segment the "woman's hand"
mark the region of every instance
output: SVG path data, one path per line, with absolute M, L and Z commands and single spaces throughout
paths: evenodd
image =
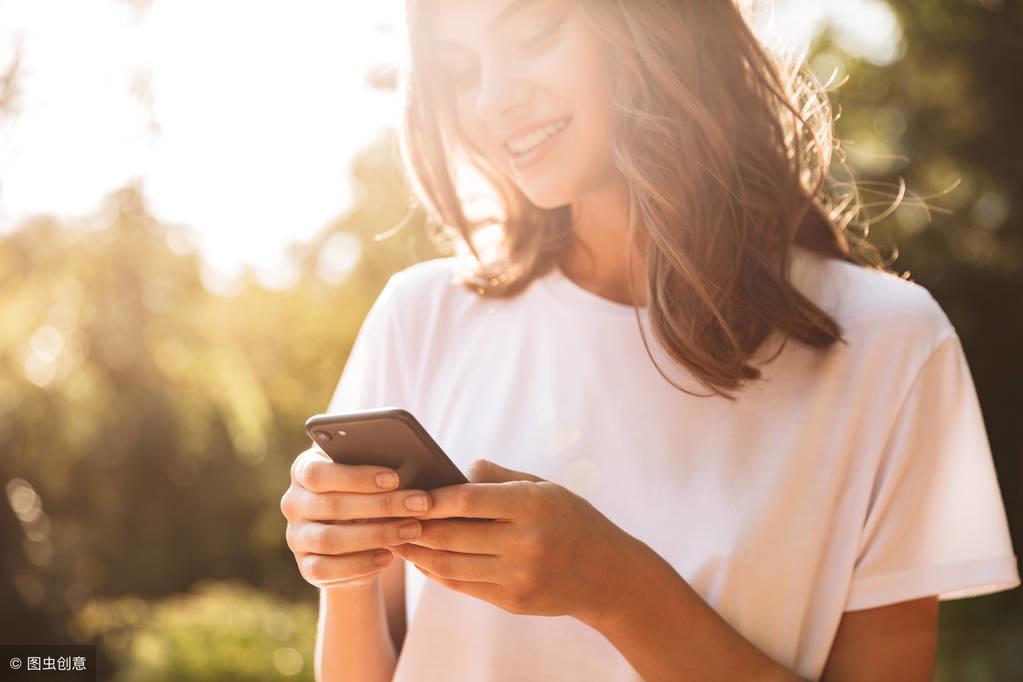
M 569 615 L 589 621 L 600 615 L 608 588 L 625 562 L 619 559 L 636 550 L 639 541 L 620 529 L 583 498 L 559 485 L 525 473 L 509 470 L 486 460 L 476 460 L 470 470 L 470 483 L 432 489 L 433 507 L 428 513 L 418 515 L 424 530 L 418 539 L 389 549 L 413 564 L 430 578 L 454 590 L 480 598 L 513 613 L 546 616 Z M 469 517 L 465 521 L 449 517 Z
M 404 543 L 420 534 L 421 522 L 408 518 L 389 519 L 380 517 L 412 517 L 431 509 L 430 493 L 420 490 L 398 490 L 398 475 L 392 468 L 364 465 L 346 465 L 335 462 L 317 446 L 298 454 L 291 469 L 291 485 L 281 499 L 281 509 L 288 522 L 286 533 L 287 544 L 294 554 L 303 578 L 315 586 L 326 588 L 369 584 L 394 556 L 385 548 Z M 407 502 L 422 496 L 422 507 L 408 507 Z

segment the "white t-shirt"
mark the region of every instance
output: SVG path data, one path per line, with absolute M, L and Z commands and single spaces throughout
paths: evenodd
M 805 677 L 819 680 L 843 613 L 931 595 L 947 600 L 1007 590 L 1021 583 L 978 400 L 957 332 L 928 291 L 917 284 L 794 247 L 792 281 L 803 293 L 839 321 L 849 342 L 821 352 L 791 338 L 780 357 L 761 368 L 765 379 L 736 394 L 738 401 L 690 396 L 667 384 L 646 355 L 632 307 L 605 299 L 576 285 L 557 268 L 512 299 L 481 297 L 449 282 L 457 257 L 438 258 L 409 267 L 391 277 L 363 324 L 328 409 L 342 411 L 394 405 L 411 411 L 461 469 L 478 457 L 564 485 L 585 498 L 616 524 L 654 549 L 731 625 L 767 655 Z M 394 679 L 401 682 L 636 681 L 641 677 L 605 637 L 571 617 L 523 616 L 444 587 L 406 566 L 408 630 Z M 667 376 L 695 393 L 707 392 L 660 347 L 642 309 L 649 347 Z M 758 357 L 778 348 L 776 334 Z

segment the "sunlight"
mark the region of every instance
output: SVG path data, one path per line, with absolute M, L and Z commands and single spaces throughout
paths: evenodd
M 271 2 L 156 0 L 145 13 L 116 0 L 69 0 L 40 3 L 33 0 L 7 0 L 0 9 L 0 61 L 7 59 L 20 37 L 26 67 L 18 116 L 0 127 L 0 158 L 4 158 L 0 189 L 0 233 L 37 212 L 71 216 L 94 212 L 104 194 L 136 178 L 141 181 L 154 213 L 161 219 L 192 226 L 208 263 L 225 275 L 249 262 L 269 285 L 287 286 L 285 245 L 310 238 L 343 212 L 351 198 L 348 163 L 380 126 L 394 121 L 393 95 L 372 91 L 363 82 L 365 70 L 392 55 L 396 33 L 378 30 L 378 25 L 400 19 L 401 2 Z
M 207 265 L 204 283 L 213 290 L 229 294 L 241 265 L 250 264 L 266 287 L 281 288 L 292 284 L 295 273 L 286 248 L 290 242 L 309 240 L 345 211 L 351 199 L 349 161 L 383 127 L 397 123 L 397 97 L 392 93 L 371 90 L 363 81 L 367 68 L 394 61 L 400 48 L 402 0 L 357 3 L 322 0 L 247 2 L 240 0 L 154 0 L 148 3 L 123 0 L 5 0 L 0 7 L 0 68 L 21 42 L 25 67 L 17 116 L 0 124 L 0 233 L 11 230 L 28 216 L 45 212 L 67 217 L 91 214 L 105 194 L 132 181 L 140 182 L 154 214 L 163 221 L 190 226 Z M 880 62 L 897 58 L 901 34 L 892 11 L 882 0 L 778 0 L 764 29 L 772 42 L 802 49 L 827 25 L 836 27 L 836 41 L 850 54 Z M 350 261 L 327 277 L 337 280 Z

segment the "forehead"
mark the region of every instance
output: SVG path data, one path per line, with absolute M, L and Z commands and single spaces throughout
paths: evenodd
M 433 39 L 440 42 L 463 43 L 475 36 L 482 37 L 490 33 L 498 31 L 516 18 L 541 9 L 558 7 L 566 4 L 568 0 L 420 0 L 419 8 L 422 24 Z

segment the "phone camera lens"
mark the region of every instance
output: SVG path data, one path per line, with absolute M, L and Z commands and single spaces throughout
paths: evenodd
M 325 431 L 316 431 L 315 434 L 316 439 L 321 442 L 326 442 L 331 441 L 332 437 L 330 433 Z

